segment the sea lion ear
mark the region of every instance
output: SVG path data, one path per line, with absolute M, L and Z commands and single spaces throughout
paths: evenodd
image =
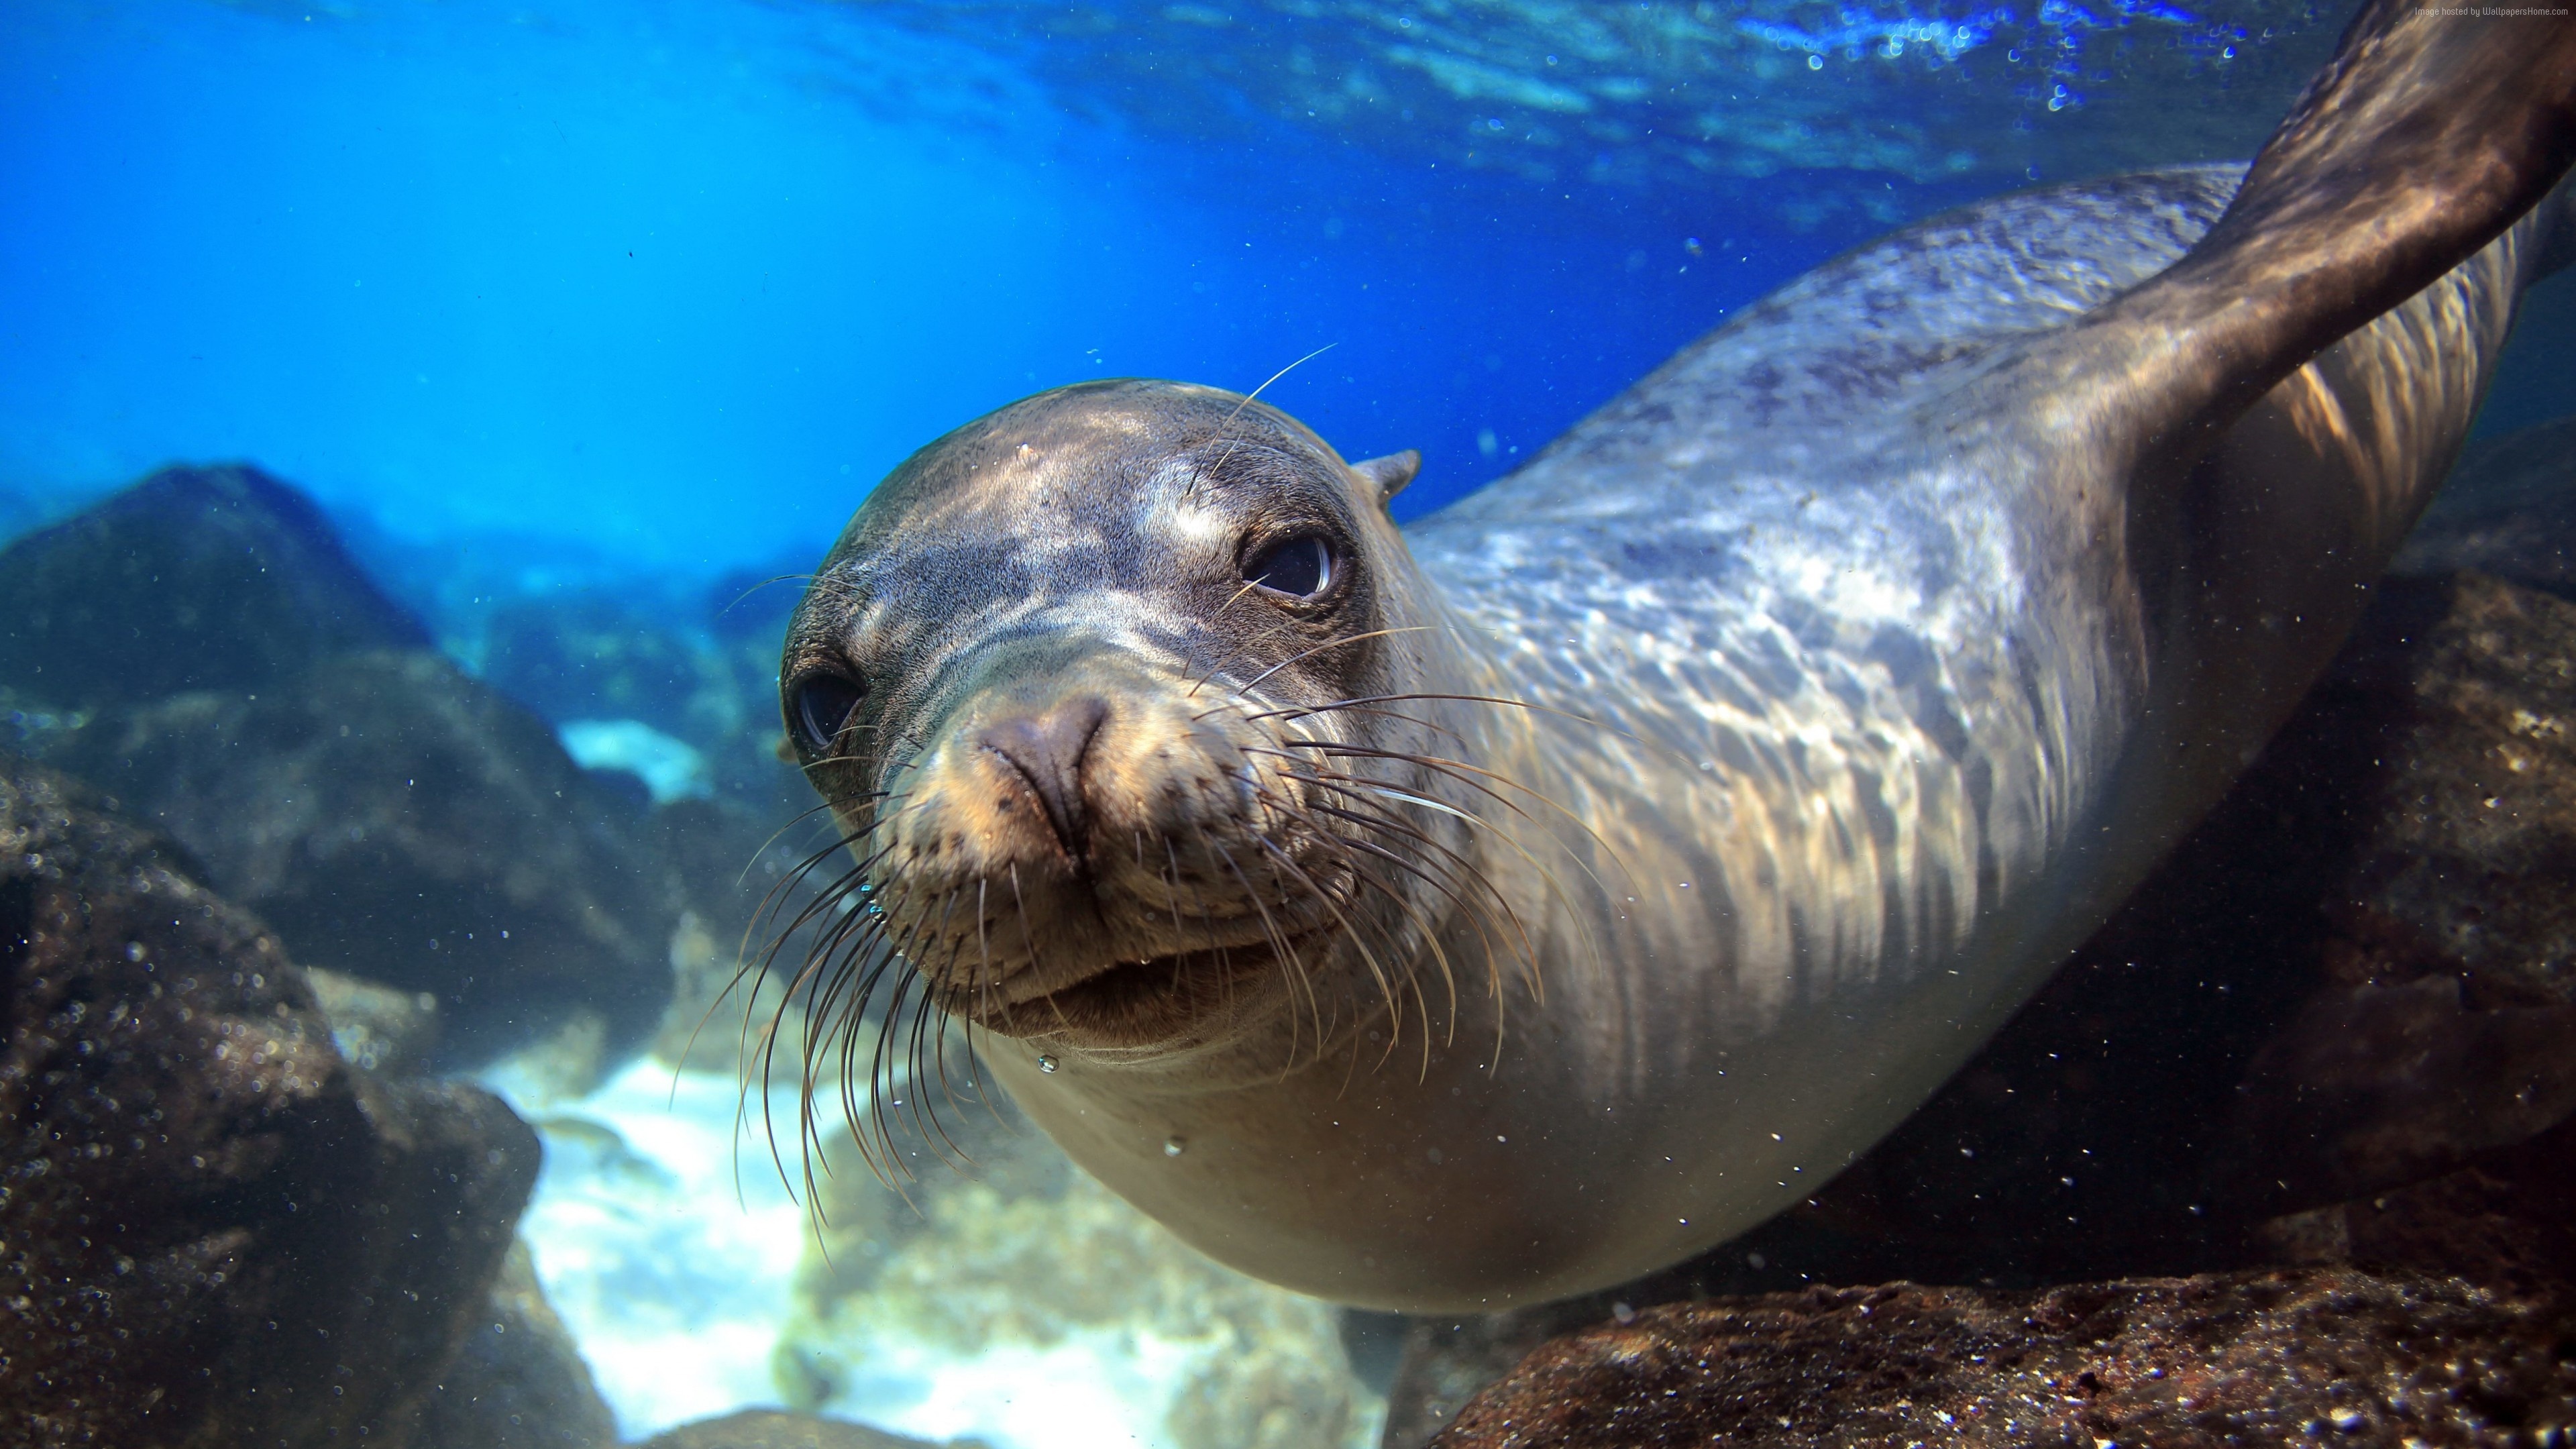
M 1380 505 L 1388 503 L 1412 481 L 1421 466 L 1422 458 L 1418 450 L 1407 449 L 1396 453 L 1351 464 L 1352 470 L 1376 487 Z

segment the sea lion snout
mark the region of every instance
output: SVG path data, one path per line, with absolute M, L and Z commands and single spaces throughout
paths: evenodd
M 1089 852 L 1089 812 L 1084 798 L 1081 776 L 1084 760 L 1109 713 L 1109 703 L 1095 694 L 1080 694 L 1060 701 L 1036 715 L 1014 715 L 981 731 L 979 744 L 1006 762 L 1045 813 L 1067 855 L 1080 866 Z
M 1313 934 L 1312 904 L 1280 897 L 1280 861 L 1299 862 L 1320 882 L 1338 875 L 1315 855 L 1296 791 L 1256 728 L 1178 678 L 1107 645 L 1077 655 L 995 660 L 944 714 L 925 749 L 893 784 L 902 801 L 880 827 L 894 888 L 882 896 L 895 936 L 946 1006 L 1005 1036 L 1041 1032 L 1134 1047 L 1172 1040 L 1209 1013 L 1216 981 L 1227 1005 L 1244 1005 L 1276 963 L 1272 944 Z

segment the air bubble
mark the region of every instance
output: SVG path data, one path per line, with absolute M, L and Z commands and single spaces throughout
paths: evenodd
M 1184 1139 L 1176 1135 L 1167 1138 L 1163 1145 L 1163 1152 L 1168 1157 L 1179 1157 L 1184 1151 L 1186 1145 Z
M 1042 1054 L 1037 1057 L 1037 1065 L 1042 1073 L 1051 1074 L 1057 1071 L 1059 1064 L 1056 1057 L 1046 1054 Z

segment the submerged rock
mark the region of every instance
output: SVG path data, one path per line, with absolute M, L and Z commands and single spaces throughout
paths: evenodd
M 196 883 L 173 846 L 99 811 L 73 782 L 0 755 L 0 1129 L 10 1140 L 0 1152 L 0 1393 L 19 1444 L 115 1446 L 401 1444 L 485 1295 L 538 1166 L 534 1136 L 496 1098 L 462 1085 L 379 1082 L 340 1059 L 305 977 L 259 923 Z
M 0 715 L 18 746 L 98 787 L 191 851 L 207 884 L 262 915 L 298 960 L 408 995 L 433 997 L 438 1031 L 412 1033 L 410 1061 L 470 1062 L 568 1029 L 600 1040 L 612 1058 L 652 1032 L 670 995 L 669 936 L 686 904 L 659 821 L 600 774 L 579 768 L 546 722 L 430 650 L 428 632 L 359 570 L 318 508 L 287 485 L 251 467 L 167 468 L 91 509 L 0 550 Z
M 514 1244 L 457 1354 L 427 1400 L 411 1449 L 613 1449 L 619 1442 L 616 1423 L 572 1337 L 541 1292 L 525 1244 Z
M 303 495 L 253 466 L 169 467 L 70 519 L 0 547 L 0 681 L 57 706 L 80 708 L 139 703 L 193 689 L 257 691 L 301 672 L 323 658 L 349 650 L 427 648 L 427 631 L 360 571 L 321 512 Z
M 2435 577 L 2473 570 L 2576 600 L 2576 418 L 2565 418 L 2484 441 L 2469 448 L 2393 565 L 2400 574 Z
M 679 908 L 644 813 L 601 789 L 567 756 L 546 724 L 431 653 L 365 652 L 339 655 L 260 692 L 191 692 L 104 714 L 53 743 L 45 758 L 108 791 L 204 860 L 210 884 L 263 915 L 302 961 L 438 999 L 451 1059 L 472 1059 L 557 1027 L 577 1011 L 598 1015 L 613 1040 L 633 1043 L 654 1026 L 671 991 L 666 942 Z
M 2212 1165 L 2212 1178 L 2231 1200 L 2265 1211 L 2292 1210 L 2426 1179 L 2546 1130 L 2576 1112 L 2576 778 L 2576 604 L 2476 574 L 2446 581 L 2392 581 L 2294 733 L 2274 748 L 2285 769 L 2323 752 L 2342 763 L 2343 826 L 2337 872 L 2317 911 L 2325 927 L 2300 964 L 2313 989 L 2248 1064 L 2231 1117 L 2233 1141 Z
M 2209 1446 L 2313 1441 L 2374 1445 L 2554 1443 L 2576 1426 L 2576 1364 L 2565 1355 L 2567 1323 L 2554 1315 L 2452 1279 L 2372 1276 L 2348 1270 L 2287 1270 L 2172 1280 L 2120 1281 L 2016 1292 L 1907 1285 L 1827 1290 L 1655 1308 L 1551 1343 L 1466 1407 L 1434 1443 L 1446 1449 L 1634 1449 L 1642 1445 L 1847 1446 Z

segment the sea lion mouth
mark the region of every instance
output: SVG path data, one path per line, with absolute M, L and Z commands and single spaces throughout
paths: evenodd
M 1016 1037 L 1070 1035 L 1106 1045 L 1139 1046 L 1168 1041 L 1189 1024 L 1257 993 L 1268 980 L 1316 971 L 1329 944 L 1329 932 L 1315 931 L 1286 937 L 1282 943 L 1263 940 L 1234 946 L 1204 948 L 1145 959 L 1111 962 L 1075 981 L 1018 999 L 968 1008 L 978 1025 L 997 1034 Z

